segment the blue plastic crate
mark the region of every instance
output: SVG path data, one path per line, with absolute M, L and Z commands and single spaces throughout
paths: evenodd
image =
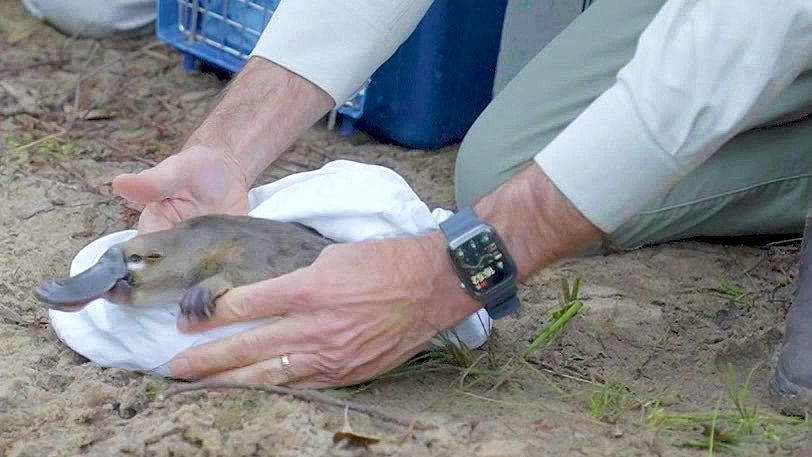
M 248 0 L 157 0 L 157 10 L 156 31 L 159 38 L 184 53 L 186 69 L 194 70 L 199 62 L 233 73 L 242 67 L 278 4 L 278 0 L 268 0 L 262 1 Z
M 358 122 L 358 126 L 380 140 L 390 140 L 412 148 L 433 149 L 461 140 L 476 119 L 492 99 L 494 82 L 499 54 L 507 0 L 472 1 L 468 0 L 435 0 L 414 31 L 391 58 L 386 61 L 373 75 L 367 88 L 363 115 Z
M 433 149 L 461 140 L 476 118 L 491 100 L 502 29 L 507 0 L 472 1 L 466 0 L 436 0 L 407 41 L 372 76 L 368 85 L 353 98 L 336 111 L 343 116 L 342 129 L 346 132 L 351 131 L 357 119 L 360 127 L 378 139 L 412 148 Z M 241 68 L 278 5 L 280 0 L 157 0 L 157 36 L 184 54 L 185 65 L 190 71 L 200 64 L 233 73 Z

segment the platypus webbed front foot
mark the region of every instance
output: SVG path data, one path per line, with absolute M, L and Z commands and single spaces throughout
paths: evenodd
M 215 301 L 233 287 L 230 281 L 226 279 L 223 275 L 216 275 L 207 278 L 195 285 L 189 287 L 184 291 L 179 303 L 181 314 L 188 319 L 200 321 L 209 318 L 214 314 L 216 306 Z
M 209 287 L 194 286 L 185 290 L 181 298 L 179 303 L 181 314 L 186 318 L 192 320 L 202 320 L 211 317 L 215 309 L 215 293 Z

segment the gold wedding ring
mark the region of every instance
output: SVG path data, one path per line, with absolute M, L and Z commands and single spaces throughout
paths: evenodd
M 284 384 L 288 383 L 295 379 L 295 375 L 292 369 L 289 358 L 289 354 L 284 354 L 280 356 L 280 361 L 284 372 L 286 377 Z

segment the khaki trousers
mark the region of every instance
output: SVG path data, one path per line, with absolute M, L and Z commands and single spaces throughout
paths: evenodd
M 741 133 L 726 144 L 707 161 L 675 186 L 664 197 L 650 201 L 646 208 L 608 237 L 620 249 L 630 249 L 661 242 L 700 236 L 729 236 L 802 233 L 812 185 L 812 87 L 812 68 L 811 64 L 785 93 L 761 115 L 759 127 Z M 614 83 L 616 73 L 632 58 L 639 36 L 663 4 L 665 0 L 599 0 L 593 4 L 527 64 L 519 74 L 498 94 L 470 129 L 458 152 L 455 177 L 457 205 L 468 206 L 505 181 L 542 149 L 600 94 Z M 633 176 L 607 176 L 606 179 L 633 179 Z

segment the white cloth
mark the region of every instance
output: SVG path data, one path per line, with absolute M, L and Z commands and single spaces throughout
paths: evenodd
M 129 32 L 141 29 L 153 23 L 156 17 L 156 0 L 105 0 L 101 1 L 81 0 L 22 0 L 23 6 L 35 17 L 51 24 L 64 33 L 86 37 L 103 38 L 119 32 Z
M 249 196 L 250 216 L 306 224 L 334 241 L 345 242 L 419 234 L 434 229 L 452 213 L 443 209 L 429 210 L 402 177 L 388 168 L 338 159 L 317 170 L 295 174 L 251 190 Z M 176 322 L 179 311 L 176 303 L 139 309 L 113 304 L 103 299 L 96 299 L 79 312 L 49 311 L 50 320 L 57 337 L 75 351 L 102 366 L 145 372 L 161 376 L 170 376 L 167 365 L 171 358 L 185 349 L 229 336 L 238 332 L 275 319 L 273 318 L 221 327 L 197 334 L 184 334 L 177 329 Z M 492 321 L 483 308 L 453 328 L 440 334 L 455 343 L 475 348 L 485 343 L 491 331 Z M 133 229 L 107 235 L 90 243 L 77 254 L 71 263 L 70 275 L 74 276 L 92 266 L 109 247 L 137 235 Z M 438 335 L 435 343 L 442 342 Z
M 812 1 L 790 0 L 767 4 L 760 0 L 721 1 L 715 0 L 668 0 L 643 33 L 632 60 L 619 72 L 617 82 L 581 114 L 566 130 L 534 158 L 563 193 L 572 200 L 581 213 L 602 230 L 609 234 L 709 157 L 731 137 L 749 126 L 760 110 L 786 88 L 812 58 Z M 319 85 L 340 104 L 390 56 L 394 48 L 407 39 L 431 0 L 283 0 L 252 54 L 272 60 Z

